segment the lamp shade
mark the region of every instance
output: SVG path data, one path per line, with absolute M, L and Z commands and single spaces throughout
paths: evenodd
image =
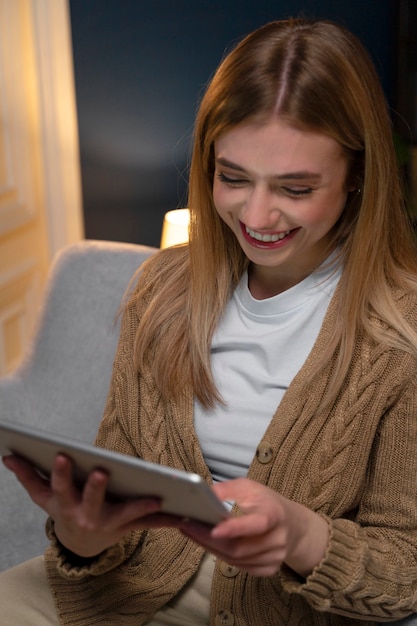
M 188 229 L 190 217 L 188 209 L 176 209 L 167 212 L 164 217 L 160 245 L 161 248 L 165 248 L 174 245 L 187 242 L 188 240 Z

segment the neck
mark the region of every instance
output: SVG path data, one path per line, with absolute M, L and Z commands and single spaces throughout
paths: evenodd
M 285 276 L 279 277 L 274 273 L 260 272 L 258 267 L 250 265 L 248 269 L 248 287 L 251 294 L 255 299 L 260 300 L 272 297 L 284 292 L 303 280 L 311 272 L 307 272 L 305 275 L 291 276 Z

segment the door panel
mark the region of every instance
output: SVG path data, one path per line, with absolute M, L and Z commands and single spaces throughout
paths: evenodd
M 43 99 L 45 93 L 53 91 L 53 83 L 46 74 L 39 55 L 39 18 L 43 10 L 48 12 L 48 5 L 54 5 L 55 10 L 65 4 L 60 0 L 47 3 L 42 0 L 0 0 L 0 376 L 11 371 L 17 366 L 33 332 L 52 256 L 56 251 L 50 227 L 51 215 L 57 215 L 63 224 L 66 220 L 65 211 L 71 211 L 76 215 L 81 213 L 81 206 L 66 207 L 49 205 L 46 192 L 50 180 L 59 181 L 65 189 L 65 172 L 58 171 L 59 163 L 49 165 L 45 157 L 45 146 L 57 137 L 56 128 L 44 119 L 47 108 Z M 81 237 L 83 230 L 79 227 L 70 239 L 61 238 L 60 245 Z M 68 120 L 70 128 L 73 120 Z

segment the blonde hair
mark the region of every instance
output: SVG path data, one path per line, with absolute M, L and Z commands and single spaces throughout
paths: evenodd
M 349 165 L 349 183 L 359 189 L 361 193 L 350 193 L 345 209 L 333 232 L 332 246 L 339 249 L 343 270 L 340 286 L 338 320 L 326 358 L 338 353 L 338 364 L 327 400 L 335 399 L 348 370 L 358 332 L 364 332 L 378 342 L 417 354 L 417 335 L 399 313 L 394 294 L 395 288 L 417 291 L 416 262 L 413 239 L 404 206 L 389 116 L 383 92 L 373 65 L 361 43 L 342 27 L 327 21 L 311 22 L 295 19 L 269 23 L 246 37 L 221 63 L 206 91 L 197 114 L 189 182 L 189 205 L 191 214 L 189 247 L 166 253 L 166 268 L 161 279 L 164 289 L 156 291 L 138 330 L 136 345 L 139 368 L 147 351 L 151 349 L 155 377 L 165 397 L 174 397 L 187 381 L 192 385 L 195 395 L 204 406 L 211 406 L 220 399 L 213 380 L 210 365 L 210 346 L 213 333 L 231 295 L 248 263 L 234 235 L 217 214 L 213 201 L 214 143 L 221 135 L 244 121 L 268 119 L 274 114 L 296 126 L 322 132 L 336 139 L 344 149 Z M 383 329 L 371 320 L 375 314 L 390 330 Z M 152 291 L 155 285 L 149 284 L 145 291 Z M 147 295 L 140 290 L 138 298 Z

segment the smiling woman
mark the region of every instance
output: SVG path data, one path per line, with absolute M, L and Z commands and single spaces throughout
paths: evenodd
M 365 50 L 352 34 L 334 23 L 297 20 L 272 22 L 249 35 L 224 59 L 207 88 L 197 115 L 189 186 L 190 242 L 161 250 L 144 264 L 124 304 L 120 338 L 107 403 L 96 441 L 97 445 L 202 475 L 233 513 L 213 528 L 188 518 L 163 517 L 155 499 L 115 502 L 106 498 L 107 475 L 95 469 L 81 490 L 73 481 L 71 462 L 58 454 L 48 485 L 28 465 L 14 456 L 6 462 L 33 498 L 49 515 L 48 532 L 52 544 L 43 559 L 0 576 L 0 605 L 10 624 L 43 623 L 47 605 L 50 625 L 91 623 L 197 625 L 236 624 L 345 626 L 392 621 L 416 612 L 417 480 L 417 258 L 403 203 L 388 112 L 375 71 Z M 49 588 L 40 605 L 34 580 L 45 564 Z M 25 604 L 21 602 L 21 585 L 32 590 Z
M 322 263 L 332 250 L 332 232 L 344 209 L 348 195 L 348 161 L 339 143 L 328 136 L 298 128 L 275 116 L 265 121 L 240 125 L 221 136 L 215 144 L 215 171 L 213 187 L 213 199 L 216 210 L 235 235 L 244 253 L 250 262 L 249 273 L 249 286 L 251 293 L 259 299 L 276 295 L 300 282 Z

